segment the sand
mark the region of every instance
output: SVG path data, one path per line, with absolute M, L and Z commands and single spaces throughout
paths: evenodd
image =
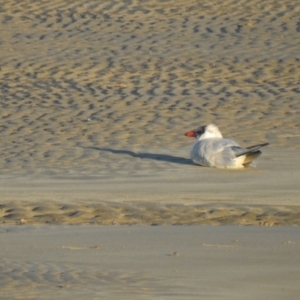
M 257 168 L 235 171 L 212 169 L 194 166 L 186 157 L 184 163 L 176 160 L 167 161 L 163 159 L 158 163 L 163 169 L 147 168 L 150 159 L 145 158 L 133 157 L 127 154 L 116 154 L 128 166 L 127 171 L 132 170 L 136 164 L 140 164 L 141 171 L 135 174 L 122 175 L 107 171 L 107 175 L 81 172 L 64 173 L 58 170 L 51 173 L 24 175 L 3 175 L 0 182 L 1 195 L 0 212 L 0 222 L 7 224 L 117 224 L 150 224 L 170 225 L 174 224 L 247 225 L 300 225 L 299 186 L 300 165 L 297 159 L 297 152 L 283 149 L 275 150 L 271 148 L 266 149 L 259 160 Z
M 9 229 L 16 238 L 6 242 L 5 263 L 0 289 L 9 292 L 8 298 L 41 299 L 40 291 L 45 287 L 50 291 L 51 280 L 40 269 L 55 273 L 58 265 L 48 266 L 50 249 L 44 248 L 45 256 L 35 265 L 31 256 L 40 251 L 24 249 L 29 258 L 25 262 L 12 254 L 17 240 L 22 241 L 21 234 L 31 243 L 40 229 L 45 235 L 45 248 L 59 231 L 69 230 L 74 237 L 89 236 L 89 231 L 98 230 L 109 233 L 110 228 L 128 228 L 119 225 L 131 225 L 138 233 L 134 244 L 153 227 L 138 225 L 208 225 L 183 227 L 192 235 L 198 230 L 217 232 L 214 244 L 221 243 L 223 234 L 228 236 L 239 227 L 211 227 L 211 225 L 257 225 L 260 238 L 252 241 L 266 252 L 272 252 L 271 245 L 263 246 L 269 235 L 265 226 L 273 226 L 274 241 L 279 241 L 282 234 L 294 234 L 300 222 L 299 180 L 300 176 L 300 108 L 299 5 L 291 0 L 243 1 L 167 1 L 152 0 L 138 1 L 60 1 L 13 1 L 3 3 L 0 10 L 1 33 L 0 46 L 0 218 L 1 230 Z M 186 131 L 211 122 L 217 124 L 224 136 L 235 140 L 243 146 L 269 142 L 255 168 L 236 171 L 209 169 L 193 165 L 188 155 L 194 140 L 184 137 Z M 82 287 L 91 280 L 89 288 L 96 293 L 85 296 L 88 291 L 61 289 L 63 299 L 83 298 L 113 297 L 113 286 L 122 287 L 123 278 L 138 278 L 137 272 L 144 272 L 145 265 L 139 265 L 132 275 L 122 272 L 112 276 L 109 264 L 98 274 L 92 262 L 82 267 L 83 277 L 75 283 Z M 161 260 L 146 267 L 156 269 L 145 286 L 154 292 L 129 293 L 130 299 L 153 298 L 199 298 L 198 282 L 181 281 L 185 294 L 179 294 L 176 280 L 159 268 Z M 239 299 L 245 293 L 257 299 L 261 280 L 256 271 L 250 268 L 251 275 L 239 278 L 248 287 L 239 289 L 236 285 L 224 286 L 210 277 L 205 284 L 208 290 L 219 290 L 218 294 L 206 293 L 208 299 Z M 283 268 L 282 287 L 289 290 L 286 297 L 278 292 L 278 299 L 293 299 L 297 288 L 295 277 L 282 260 L 285 255 L 289 265 L 300 266 L 283 248 L 278 247 L 278 259 L 265 266 L 268 274 L 273 274 L 274 268 Z M 198 247 L 193 242 L 185 243 L 185 234 L 176 232 L 178 226 L 156 226 L 156 230 L 164 237 L 169 229 L 177 236 L 173 243 L 189 248 Z M 164 286 L 156 288 L 154 281 L 164 276 L 171 294 L 163 294 Z M 216 251 L 211 252 L 221 266 L 227 267 L 227 256 Z M 248 260 L 242 255 L 239 261 L 234 261 L 232 272 L 240 272 L 241 262 Z M 60 272 L 67 275 L 81 264 L 62 267 Z M 109 288 L 98 291 L 97 273 Z M 29 286 L 37 286 L 37 294 L 32 293 L 25 285 L 35 272 Z M 250 245 L 249 252 L 254 257 L 260 254 Z M 243 234 L 252 239 L 247 227 L 243 227 Z M 130 261 L 130 251 L 125 251 L 124 260 Z M 190 268 L 192 264 L 182 261 L 182 268 Z M 14 277 L 14 267 L 24 270 Z M 55 264 L 68 263 L 63 258 Z M 79 251 L 80 261 L 86 255 Z M 19 287 L 18 292 L 12 292 L 15 285 Z M 149 239 L 147 248 L 153 246 Z
M 26 226 L 0 226 L 1 241 L 0 248 L 2 257 L 0 261 L 1 275 L 1 286 L 0 293 L 1 299 L 95 299 L 103 298 L 112 299 L 242 299 L 298 299 L 300 290 L 299 285 L 299 252 L 300 248 L 298 228 L 280 227 L 265 228 L 261 227 L 213 226 L 57 226 L 42 226 L 34 227 Z

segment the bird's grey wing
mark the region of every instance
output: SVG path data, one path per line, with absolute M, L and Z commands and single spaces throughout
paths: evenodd
M 232 149 L 235 153 L 235 156 L 238 157 L 244 155 L 248 153 L 254 153 L 258 151 L 261 148 L 265 146 L 269 145 L 269 143 L 262 143 L 264 144 L 260 144 L 252 146 L 245 148 L 238 146 L 233 146 Z
M 236 147 L 240 147 L 241 148 L 239 144 L 238 145 L 235 141 L 228 139 L 215 139 L 217 140 L 212 140 L 211 144 L 210 144 L 213 151 L 211 152 L 217 153 L 225 151 L 227 152 L 228 151 L 232 152 L 233 149 L 232 148 Z

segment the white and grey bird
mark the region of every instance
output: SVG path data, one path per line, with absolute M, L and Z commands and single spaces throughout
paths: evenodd
M 260 144 L 245 148 L 244 148 L 234 141 L 230 139 L 224 139 L 217 126 L 213 124 L 208 124 L 210 125 L 201 126 L 197 129 L 186 132 L 185 136 L 196 138 L 196 141 L 190 152 L 191 158 L 193 162 L 199 165 L 209 167 L 232 169 L 242 168 L 250 166 L 254 159 L 256 159 L 261 153 L 259 149 L 269 144 L 267 143 Z

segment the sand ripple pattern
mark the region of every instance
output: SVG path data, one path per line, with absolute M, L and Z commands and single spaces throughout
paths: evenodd
M 5 1 L 1 6 L 0 17 L 2 32 L 0 44 L 0 74 L 1 78 L 0 123 L 0 168 L 2 173 L 27 171 L 33 171 L 39 168 L 87 168 L 97 170 L 101 166 L 106 169 L 117 169 L 115 162 L 116 157 L 100 151 L 90 151 L 85 147 L 94 147 L 156 152 L 163 151 L 167 154 L 174 149 L 183 149 L 188 143 L 182 135 L 186 130 L 207 122 L 215 122 L 222 128 L 225 135 L 231 134 L 242 143 L 247 143 L 268 141 L 278 146 L 300 147 L 300 108 L 299 5 L 292 0 L 242 1 L 161 1 L 157 0 L 135 1 L 77 1 L 29 1 Z M 128 163 L 124 162 L 124 169 L 128 168 Z
M 133 299 L 151 299 L 146 295 L 150 294 L 154 295 L 162 288 L 168 288 L 167 286 L 163 287 L 158 284 L 159 278 L 153 278 L 140 274 L 131 274 L 127 271 L 123 273 L 119 271 L 98 271 L 85 265 L 83 267 L 77 264 L 37 263 L 39 262 L 16 262 L 4 260 L 0 260 L 0 271 L 1 289 L 0 293 L 1 299 L 53 299 L 57 297 L 61 297 L 61 299 L 66 299 L 72 295 L 72 299 L 82 299 L 86 297 L 90 299 L 98 299 L 108 294 L 119 296 L 129 293 Z
M 103 202 L 95 204 L 65 204 L 57 203 L 37 204 L 17 201 L 0 205 L 0 223 L 5 224 L 58 224 L 56 225 L 79 224 L 112 225 L 193 225 L 197 224 L 218 225 L 257 225 L 261 226 L 294 225 L 300 226 L 300 208 L 297 206 L 270 206 L 254 205 L 250 206 L 244 205 L 209 204 L 201 205 L 167 204 L 160 204 L 145 202 L 123 203 L 125 202 Z

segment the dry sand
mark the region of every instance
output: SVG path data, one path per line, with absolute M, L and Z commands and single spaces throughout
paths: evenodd
M 297 230 L 291 226 L 300 224 L 300 130 L 300 107 L 299 4 L 291 0 L 161 1 L 157 0 L 131 1 L 76 1 L 13 1 L 2 3 L 0 11 L 1 32 L 0 45 L 0 220 L 4 233 L 7 227 L 18 239 L 7 241 L 4 259 L 5 265 L 0 288 L 11 293 L 9 298 L 41 299 L 40 290 L 51 285 L 52 276 L 69 276 L 68 270 L 79 268 L 75 263 L 60 270 L 56 265 L 48 266 L 50 251 L 45 247 L 45 255 L 36 266 L 30 256 L 26 262 L 13 255 L 14 246 L 22 233 L 31 242 L 37 229 L 29 229 L 28 224 L 101 224 L 109 225 L 140 224 L 272 225 L 290 225 L 285 228 L 272 228 L 276 241 L 283 233 L 294 234 Z M 193 141 L 183 136 L 186 130 L 214 121 L 226 137 L 232 138 L 244 146 L 265 142 L 270 142 L 257 162 L 257 168 L 238 171 L 217 170 L 194 166 L 189 159 L 189 151 Z M 82 273 L 76 273 L 77 283 L 83 286 L 91 279 L 91 292 L 102 279 L 109 287 L 87 297 L 91 299 L 114 297 L 109 289 L 123 281 L 123 272 L 111 276 L 109 264 L 100 277 L 90 261 L 88 267 L 82 266 Z M 221 282 L 207 279 L 206 286 L 213 291 L 220 287 L 218 296 L 207 292 L 207 298 L 238 299 L 248 290 L 258 294 L 248 299 L 258 299 L 261 277 L 255 277 L 255 270 L 250 268 L 251 276 L 239 277 L 240 282 L 248 283 L 247 289 L 236 289 L 236 285 L 222 286 Z M 199 293 L 184 280 L 185 294 L 178 294 L 177 281 L 167 276 L 171 294 L 163 294 L 164 287 L 158 287 L 159 292 L 139 293 L 135 297 L 163 299 L 175 297 L 199 299 Z M 46 236 L 42 243 L 49 243 L 60 230 L 70 230 L 75 240 L 76 234 L 89 237 L 90 230 L 110 231 L 109 227 L 48 227 L 40 229 Z M 287 268 L 281 273 L 282 280 L 290 281 L 291 285 L 283 283 L 290 293 L 277 299 L 296 299 L 293 293 L 299 291 L 294 273 Z M 289 254 L 279 247 L 277 260 L 265 266 L 270 285 L 274 268 L 286 268 L 281 257 Z M 217 230 L 215 245 L 223 239 L 220 227 L 185 227 L 191 236 L 197 230 Z M 62 299 L 81 298 L 81 290 L 69 292 L 63 289 Z M 268 231 L 261 227 L 256 229 L 260 234 L 257 245 L 268 239 Z M 196 248 L 192 241 L 186 243 L 182 233 L 174 243 Z M 212 251 L 221 266 L 227 264 L 226 255 Z M 134 243 L 149 230 L 144 227 L 132 227 L 139 232 Z M 158 283 L 163 270 L 159 269 L 160 261 L 146 267 L 157 268 Z M 31 284 L 39 290 L 35 296 L 27 287 L 28 274 Z M 164 237 L 166 230 L 178 230 L 159 226 L 156 231 Z M 287 256 L 288 264 L 299 267 L 299 261 Z M 156 289 L 154 282 L 145 280 L 145 288 Z M 124 263 L 131 260 L 128 250 L 124 255 Z M 19 263 L 23 271 L 14 275 L 14 264 L 19 271 Z M 249 247 L 250 254 L 256 257 L 256 248 Z M 240 262 L 235 261 L 233 272 L 240 268 Z M 239 229 L 230 227 L 225 235 Z M 134 272 L 143 272 L 141 264 Z M 9 227 L 20 223 L 25 227 Z M 185 269 L 191 265 L 182 261 Z M 12 292 L 16 285 L 18 292 Z

